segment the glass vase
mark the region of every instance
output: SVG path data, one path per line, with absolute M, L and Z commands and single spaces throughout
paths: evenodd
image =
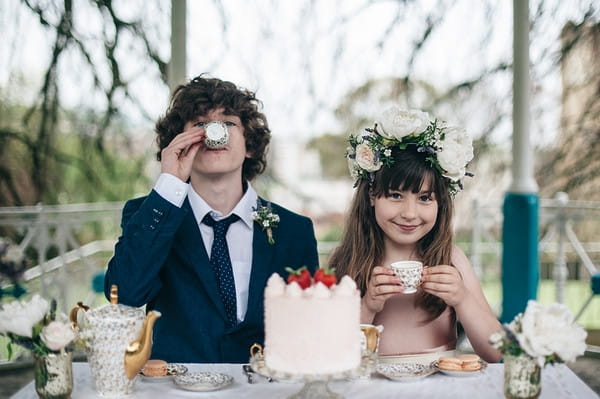
M 67 399 L 71 397 L 73 386 L 72 359 L 72 352 L 64 351 L 60 353 L 52 353 L 42 356 L 34 355 L 34 362 L 35 389 L 40 399 Z
M 541 368 L 535 359 L 525 354 L 522 354 L 517 356 L 507 355 L 504 356 L 504 393 L 506 398 L 511 399 L 515 399 L 538 398 L 541 392 Z

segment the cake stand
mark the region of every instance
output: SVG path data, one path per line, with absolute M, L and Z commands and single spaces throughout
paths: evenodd
M 304 385 L 300 391 L 288 397 L 288 399 L 343 399 L 343 396 L 331 391 L 328 386 L 328 382 L 332 380 L 351 380 L 361 378 L 366 375 L 370 375 L 374 370 L 377 362 L 377 354 L 371 353 L 363 352 L 360 365 L 357 368 L 335 373 L 310 374 L 306 373 L 295 373 L 283 372 L 271 369 L 266 366 L 262 351 L 252 353 L 250 360 L 250 367 L 257 373 L 265 377 L 269 377 L 275 380 L 290 382 L 304 382 Z

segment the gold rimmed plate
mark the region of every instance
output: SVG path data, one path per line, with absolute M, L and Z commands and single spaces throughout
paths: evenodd
M 220 373 L 204 371 L 206 372 L 193 372 L 174 377 L 174 382 L 176 386 L 182 389 L 192 391 L 212 391 L 224 388 L 232 384 L 234 379 L 231 375 Z
M 484 360 L 479 360 L 480 365 L 480 369 L 471 371 L 464 370 L 447 370 L 439 367 L 438 361 L 437 360 L 432 363 L 432 367 L 444 374 L 451 376 L 458 377 L 465 377 L 476 376 L 482 373 L 487 367 L 487 362 L 483 361 Z
M 405 363 L 381 363 L 376 366 L 376 372 L 391 380 L 405 382 L 416 381 L 427 377 L 437 372 L 437 369 L 431 365 L 420 363 L 407 362 Z

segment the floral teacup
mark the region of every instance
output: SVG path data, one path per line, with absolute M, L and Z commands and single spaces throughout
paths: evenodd
M 205 145 L 209 148 L 213 149 L 217 149 L 224 148 L 227 144 L 229 140 L 229 132 L 227 127 L 228 126 L 221 122 L 209 122 L 205 127 L 205 135 L 206 133 Z
M 404 289 L 403 294 L 409 294 L 417 292 L 417 287 L 420 285 L 422 276 L 423 266 L 422 262 L 416 261 L 398 261 L 392 263 L 391 266 L 395 274 L 401 278 Z

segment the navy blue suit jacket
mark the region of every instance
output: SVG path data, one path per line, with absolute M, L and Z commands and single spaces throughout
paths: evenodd
M 119 302 L 131 306 L 147 306 L 147 310 L 155 309 L 163 314 L 155 324 L 152 357 L 172 362 L 218 363 L 248 363 L 250 345 L 264 342 L 263 293 L 267 280 L 274 272 L 286 277 L 285 267 L 295 268 L 306 265 L 313 272 L 318 266 L 317 246 L 312 221 L 308 218 L 294 213 L 276 204 L 271 205 L 280 218 L 280 223 L 273 229 L 274 245 L 269 244 L 266 233 L 258 225 L 254 226 L 252 263 L 247 312 L 244 320 L 234 327 L 227 327 L 224 306 L 220 298 L 215 277 L 195 218 L 187 199 L 179 209 L 153 191 L 146 197 L 130 200 L 124 206 L 121 225 L 123 232 L 116 245 L 114 256 L 109 262 L 105 278 L 105 293 L 108 297 L 111 284 L 118 284 Z

